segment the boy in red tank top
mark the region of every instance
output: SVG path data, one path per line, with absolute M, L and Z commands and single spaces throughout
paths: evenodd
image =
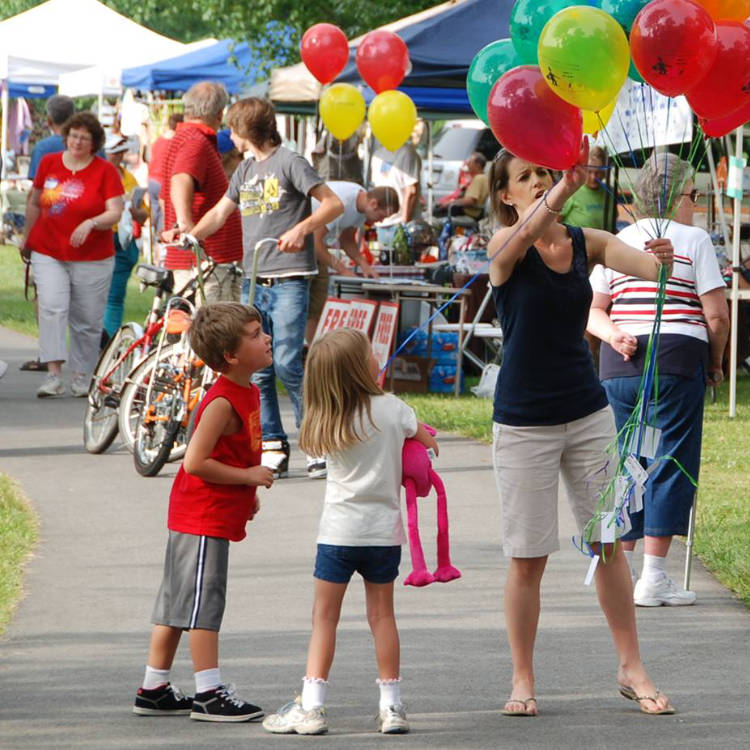
M 221 374 L 206 394 L 198 410 L 195 430 L 170 495 L 168 518 L 169 535 L 162 582 L 151 619 L 154 624 L 144 681 L 136 696 L 133 713 L 152 716 L 187 714 L 194 720 L 236 722 L 262 718 L 263 710 L 238 698 L 231 687 L 222 682 L 218 665 L 218 636 L 225 605 L 229 542 L 245 538 L 245 525 L 259 509 L 255 488 L 272 486 L 273 472 L 260 464 L 261 454 L 260 402 L 258 388 L 250 383 L 251 374 L 272 364 L 271 338 L 262 331 L 260 315 L 255 308 L 232 302 L 218 302 L 198 309 L 190 331 L 190 345 L 209 367 Z M 182 632 L 188 630 L 196 685 L 194 699 L 185 696 L 169 682 L 169 674 Z

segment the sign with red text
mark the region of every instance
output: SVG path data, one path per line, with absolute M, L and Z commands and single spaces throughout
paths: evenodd
M 326 333 L 335 329 L 347 326 L 349 317 L 350 307 L 350 301 L 332 297 L 328 297 L 324 306 L 319 320 L 314 339 L 316 340 Z
M 372 339 L 372 349 L 380 369 L 378 384 L 382 387 L 385 381 L 385 367 L 389 359 L 397 325 L 399 305 L 393 302 L 381 302 L 379 306 Z
M 356 298 L 350 300 L 349 309 L 349 315 L 347 323 L 347 327 L 354 328 L 361 331 L 369 337 L 372 326 L 378 306 L 377 302 L 373 300 Z

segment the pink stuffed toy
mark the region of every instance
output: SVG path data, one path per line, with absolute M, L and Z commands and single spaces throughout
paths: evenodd
M 447 503 L 444 485 L 437 473 L 433 470 L 426 447 L 414 438 L 405 439 L 402 454 L 402 483 L 406 492 L 409 538 L 413 572 L 404 580 L 404 585 L 425 586 L 436 581 L 445 582 L 461 577 L 461 572 L 450 564 Z M 437 546 L 438 568 L 431 574 L 427 569 L 419 533 L 418 524 L 417 498 L 427 497 L 434 486 L 437 493 L 437 519 L 438 523 Z M 427 425 L 423 425 L 431 435 L 436 435 L 435 429 Z

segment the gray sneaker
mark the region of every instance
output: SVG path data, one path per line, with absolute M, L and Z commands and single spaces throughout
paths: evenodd
M 80 373 L 75 373 L 72 378 L 70 388 L 72 396 L 78 398 L 87 396 L 88 394 L 90 383 L 90 379 L 87 375 Z
M 56 397 L 64 395 L 64 386 L 59 376 L 51 373 L 48 373 L 44 381 L 37 391 L 37 397 L 42 398 Z
M 665 575 L 656 582 L 646 581 L 643 577 L 638 580 L 634 589 L 634 603 L 638 606 L 647 607 L 664 606 L 686 606 L 693 605 L 696 600 L 695 592 L 680 588 L 673 579 Z
M 301 700 L 298 696 L 295 700 L 284 705 L 274 714 L 267 716 L 262 725 L 268 732 L 282 734 L 316 735 L 326 733 L 328 729 L 327 714 L 324 706 L 317 707 L 306 711 L 302 710 Z
M 378 722 L 378 728 L 381 733 L 386 734 L 403 734 L 409 732 L 409 725 L 406 716 L 405 710 L 403 705 L 394 705 L 379 711 Z

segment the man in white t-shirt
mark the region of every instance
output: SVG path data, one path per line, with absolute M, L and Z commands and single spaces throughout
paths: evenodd
M 311 344 L 328 291 L 329 268 L 339 275 L 355 275 L 346 263 L 329 252 L 329 248 L 340 247 L 352 261 L 360 267 L 363 277 L 377 278 L 378 274 L 360 253 L 357 235 L 365 223 L 374 224 L 398 210 L 399 200 L 397 192 L 392 187 L 377 187 L 367 191 L 356 183 L 345 181 L 332 181 L 327 184 L 343 203 L 345 211 L 330 223 L 315 230 L 313 236 L 316 257 L 318 264 L 318 275 L 311 279 L 310 296 L 305 340 Z M 316 202 L 313 198 L 313 211 L 316 207 Z
M 378 234 L 381 242 L 389 245 L 395 227 L 399 224 L 403 224 L 420 217 L 420 192 L 421 160 L 413 144 L 410 140 L 394 152 L 389 151 L 381 146 L 375 150 L 371 160 L 371 183 L 375 186 L 390 186 L 398 192 L 400 208 L 380 223 Z

